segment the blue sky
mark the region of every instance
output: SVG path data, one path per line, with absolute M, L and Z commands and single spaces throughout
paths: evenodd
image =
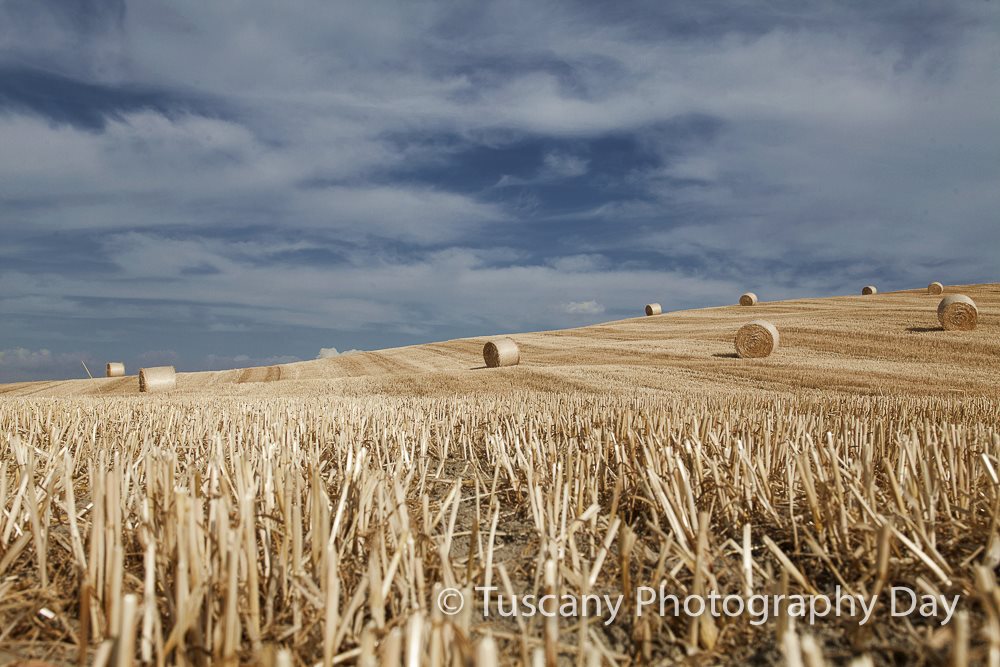
M 871 282 L 883 289 L 997 280 L 1000 197 L 1000 2 L 714 2 L 337 2 L 69 1 L 5 0 L 0 15 L 0 381 L 80 376 L 80 361 L 124 360 L 129 368 L 169 362 L 184 370 L 225 368 L 315 358 L 322 348 L 369 349 L 473 335 L 574 326 L 639 314 L 650 300 L 673 309 L 732 303 L 747 288 L 767 299 L 850 293 Z

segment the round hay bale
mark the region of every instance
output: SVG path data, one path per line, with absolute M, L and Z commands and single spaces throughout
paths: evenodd
M 113 377 L 121 377 L 125 376 L 125 367 L 124 363 L 118 362 L 108 362 L 106 365 L 106 377 L 110 378 Z
M 176 388 L 176 374 L 173 366 L 164 366 L 160 367 L 142 368 L 139 372 L 139 391 L 146 393 L 157 392 L 170 390 Z
M 520 360 L 520 356 L 519 347 L 513 339 L 506 337 L 492 340 L 486 343 L 483 350 L 484 361 L 488 367 L 493 368 L 518 365 Z
M 658 315 L 662 313 L 662 309 L 660 303 L 654 303 L 652 304 L 647 304 L 645 307 L 645 312 L 646 316 Z
M 758 304 L 758 298 L 756 294 L 751 292 L 747 292 L 742 295 L 739 300 L 739 304 L 742 306 L 752 306 Z
M 944 329 L 949 331 L 956 330 L 966 331 L 976 329 L 978 317 L 978 308 L 972 299 L 962 294 L 953 294 L 943 298 L 939 304 L 937 311 L 939 321 Z
M 928 285 L 927 290 L 928 294 L 939 295 L 943 293 L 944 287 L 942 283 L 938 282 L 933 282 Z
M 754 320 L 742 326 L 738 331 L 735 337 L 735 346 L 738 356 L 742 358 L 759 358 L 766 357 L 779 348 L 779 332 L 773 324 L 764 320 Z
M 877 294 L 877 288 L 871 284 L 867 286 L 863 287 L 861 294 L 864 295 L 872 295 Z

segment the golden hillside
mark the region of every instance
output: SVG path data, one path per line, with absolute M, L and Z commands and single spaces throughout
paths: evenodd
M 431 395 L 523 389 L 604 392 L 638 387 L 671 392 L 697 388 L 711 390 L 743 390 L 750 386 L 778 391 L 813 389 L 866 394 L 975 394 L 997 396 L 1000 377 L 1000 284 L 949 286 L 945 293 L 966 293 L 978 303 L 981 323 L 974 332 L 945 332 L 936 321 L 936 306 L 942 297 L 930 295 L 923 289 L 873 295 L 767 302 L 751 307 L 732 306 L 674 312 L 571 329 L 514 335 L 522 350 L 521 366 L 491 371 L 482 367 L 482 347 L 487 338 L 473 338 L 354 354 L 336 358 L 238 370 L 179 374 L 176 394 L 256 395 L 269 396 L 313 393 Z M 0 394 L 22 396 L 123 395 L 139 393 L 135 375 L 124 378 L 23 383 L 0 386 Z M 732 338 L 741 324 L 756 317 L 772 321 L 781 332 L 781 349 L 764 361 L 735 359 Z

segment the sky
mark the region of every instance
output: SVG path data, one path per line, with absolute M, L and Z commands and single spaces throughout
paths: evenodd
M 856 293 L 867 283 L 885 290 L 1000 280 L 1000 0 L 864 1 L 413 2 L 126 0 L 3 0 L 0 17 L 0 382 L 82 376 L 81 359 L 98 371 L 111 359 L 137 367 L 173 363 L 180 371 L 241 367 L 461 337 L 568 327 L 640 315 L 645 303 L 660 302 L 665 311 L 733 303 L 749 289 L 763 300 Z

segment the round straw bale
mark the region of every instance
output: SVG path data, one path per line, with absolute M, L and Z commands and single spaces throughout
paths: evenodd
M 139 386 L 140 392 L 152 392 L 167 391 L 176 387 L 176 376 L 174 366 L 163 366 L 161 367 L 141 368 L 139 374 Z
M 766 357 L 779 348 L 779 332 L 773 324 L 764 320 L 754 320 L 742 326 L 738 331 L 735 338 L 735 346 L 738 356 L 742 358 L 757 358 Z
M 108 362 L 106 365 L 106 377 L 121 377 L 125 376 L 125 367 L 124 363 L 118 362 Z
M 756 294 L 751 292 L 747 292 L 742 295 L 739 300 L 739 304 L 742 306 L 752 306 L 757 304 L 758 298 Z
M 652 304 L 647 304 L 645 307 L 645 312 L 646 316 L 658 315 L 662 313 L 662 309 L 660 303 L 654 303 Z
M 977 327 L 978 313 L 978 308 L 972 299 L 962 294 L 953 294 L 943 298 L 939 304 L 937 311 L 939 321 L 945 330 L 973 330 Z
M 939 295 L 943 293 L 944 287 L 942 283 L 938 282 L 933 282 L 928 285 L 927 290 L 928 294 Z
M 877 288 L 872 285 L 867 285 L 862 290 L 862 295 L 872 295 L 877 294 Z
M 519 347 L 513 339 L 505 337 L 495 339 L 486 343 L 483 350 L 484 361 L 488 367 L 492 368 L 519 365 L 520 357 Z

